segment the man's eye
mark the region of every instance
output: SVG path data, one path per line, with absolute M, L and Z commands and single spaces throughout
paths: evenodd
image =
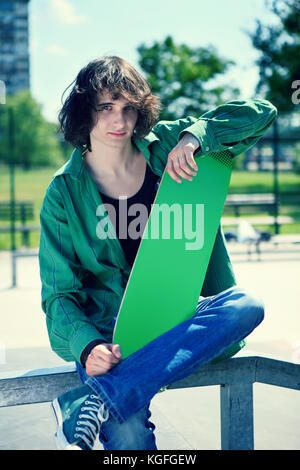
M 134 110 L 135 110 L 134 106 L 130 105 L 127 105 L 125 108 L 125 110 L 129 111 Z
M 111 110 L 111 106 L 109 105 L 105 105 L 103 106 L 98 106 L 97 111 L 110 110 Z

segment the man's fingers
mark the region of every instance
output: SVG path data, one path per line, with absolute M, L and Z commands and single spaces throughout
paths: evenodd
M 198 171 L 198 167 L 195 161 L 194 156 L 194 152 L 189 148 L 188 147 L 185 151 L 185 154 L 187 162 L 194 171 L 196 172 Z
M 113 364 L 118 362 L 118 360 L 115 355 L 111 352 L 110 348 L 105 344 L 101 344 L 92 350 L 92 357 L 96 360 L 101 360 L 108 364 Z
M 121 348 L 120 345 L 116 344 L 115 344 L 113 345 L 112 346 L 112 352 L 116 358 L 120 359 L 122 356 Z
M 178 157 L 174 160 L 170 160 L 170 162 L 169 169 L 171 166 L 172 172 L 173 179 L 177 180 L 180 176 L 185 179 L 192 180 L 192 176 L 196 176 L 196 173 L 188 167 L 186 163 L 185 164 L 182 158 L 181 161 Z
M 198 167 L 193 168 L 194 165 L 196 165 L 193 158 L 193 154 L 189 148 L 183 148 L 181 154 L 178 156 L 179 164 L 182 170 L 183 170 L 188 174 L 194 176 L 196 176 L 197 172 L 196 168 Z
M 109 369 L 110 368 L 88 363 L 86 365 L 86 371 L 87 375 L 92 376 L 99 376 L 104 374 L 107 372 L 108 372 Z
M 86 370 L 88 375 L 92 375 L 94 376 L 98 375 L 102 375 L 109 371 L 113 367 L 119 363 L 121 359 L 121 350 L 120 345 L 114 345 L 110 343 L 102 343 L 102 344 L 95 346 L 90 353 L 87 359 L 86 364 Z
M 198 168 L 196 164 L 194 159 L 192 150 L 187 146 L 185 147 L 173 149 L 170 153 L 168 157 L 167 170 L 169 174 L 175 181 L 180 182 L 179 176 L 185 179 L 192 181 L 193 177 L 197 175 Z
M 176 158 L 174 162 L 174 166 L 175 170 L 178 174 L 184 178 L 189 179 L 190 176 L 195 176 L 196 174 L 188 165 L 187 163 L 184 155 L 181 155 Z
M 196 176 L 197 173 L 188 165 L 187 158 L 186 154 L 181 154 L 181 155 L 182 156 L 178 157 L 178 161 L 179 167 L 182 173 L 183 171 L 185 175 L 194 176 Z M 184 178 L 184 175 L 183 176 Z
M 174 171 L 173 162 L 170 160 L 168 160 L 166 168 L 166 170 L 172 179 L 178 183 L 181 183 L 181 179 L 178 176 L 175 170 Z

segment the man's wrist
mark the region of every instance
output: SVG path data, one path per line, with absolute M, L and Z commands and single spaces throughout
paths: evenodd
M 182 135 L 181 139 L 185 138 L 187 142 L 187 143 L 191 143 L 194 147 L 194 152 L 200 150 L 200 142 L 195 135 L 189 132 L 190 131 L 185 131 Z
M 81 364 L 85 369 L 86 365 L 86 362 L 89 355 L 93 348 L 98 345 L 103 343 L 104 341 L 99 340 L 95 340 L 91 342 L 86 346 L 81 354 L 80 359 Z

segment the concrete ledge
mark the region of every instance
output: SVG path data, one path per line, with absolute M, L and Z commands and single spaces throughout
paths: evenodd
M 209 364 L 202 367 L 197 371 L 189 376 L 171 385 L 167 389 L 174 389 L 215 385 L 220 385 L 221 445 L 223 450 L 254 450 L 253 403 L 253 383 L 257 382 L 296 390 L 300 390 L 300 365 L 274 359 L 257 356 L 236 357 L 214 364 Z M 5 407 L 28 404 L 48 402 L 65 392 L 81 385 L 75 366 L 71 364 L 66 366 L 10 373 L 9 377 L 0 377 L 0 407 Z
M 209 364 L 202 367 L 196 372 L 181 380 L 169 386 L 168 389 L 175 389 L 201 386 L 222 385 L 232 385 L 240 383 L 251 383 L 258 382 L 292 389 L 300 390 L 300 364 L 296 364 L 258 356 L 235 357 L 215 364 Z M 28 371 L 6 372 L 0 376 L 0 407 L 46 402 L 51 401 L 57 396 L 81 384 L 74 364 L 64 366 L 32 370 Z

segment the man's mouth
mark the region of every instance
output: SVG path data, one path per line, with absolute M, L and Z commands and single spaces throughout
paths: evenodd
M 122 137 L 127 133 L 125 132 L 108 132 L 108 134 L 116 137 Z

